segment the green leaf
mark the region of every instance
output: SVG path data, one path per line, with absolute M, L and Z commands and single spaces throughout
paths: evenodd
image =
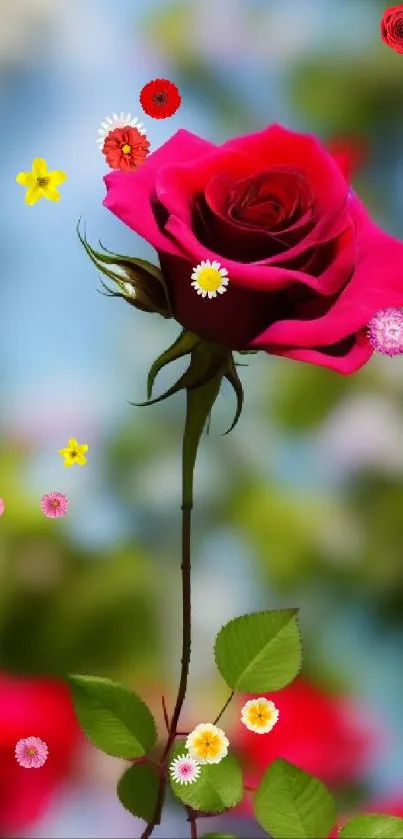
M 152 821 L 156 810 L 159 786 L 159 779 L 158 775 L 153 767 L 147 764 L 135 764 L 128 769 L 120 778 L 117 789 L 118 796 L 123 806 L 133 815 L 143 819 L 148 822 Z
M 372 814 L 366 814 L 356 817 L 345 824 L 339 834 L 339 839 L 403 839 L 403 819 L 395 816 Z
M 254 798 L 254 810 L 256 818 L 261 827 L 276 839 L 325 839 L 335 825 L 337 816 L 335 803 L 328 789 L 317 779 L 309 775 L 284 759 L 278 759 L 273 762 L 265 773 Z
M 200 767 L 200 776 L 192 783 L 184 786 L 170 777 L 170 785 L 175 795 L 181 802 L 197 811 L 212 813 L 218 813 L 235 806 L 241 801 L 243 795 L 242 774 L 239 764 L 232 755 L 228 755 L 217 764 L 205 764 Z M 170 755 L 170 760 L 187 753 L 185 746 L 185 741 L 177 742 Z
M 90 676 L 70 675 L 68 679 L 71 689 L 76 713 L 80 724 L 88 739 L 99 749 L 110 755 L 130 759 L 141 757 L 153 746 L 157 738 L 157 732 L 154 719 L 145 703 L 133 692 L 124 686 L 113 682 L 109 679 Z
M 214 651 L 217 667 L 229 687 L 234 690 L 254 693 L 279 690 L 292 681 L 298 673 L 301 665 L 301 647 L 299 631 L 296 616 L 298 609 L 288 609 L 253 613 L 236 618 L 228 622 L 219 632 L 216 639 Z

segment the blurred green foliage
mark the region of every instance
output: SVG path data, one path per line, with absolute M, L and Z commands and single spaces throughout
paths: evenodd
M 7 488 L 7 507 L 1 522 L 0 539 L 0 666 L 11 672 L 64 676 L 69 671 L 110 675 L 118 673 L 122 667 L 134 673 L 152 668 L 158 646 L 154 596 L 157 592 L 150 575 L 150 560 L 142 546 L 124 544 L 97 553 L 96 557 L 73 543 L 64 522 L 51 521 L 42 514 L 38 501 L 29 497 L 23 482 L 24 457 L 14 450 L 9 454 L 6 443 L 2 449 L 3 481 Z
M 401 125 L 403 118 L 401 109 L 396 106 L 401 94 L 402 72 L 401 63 L 398 56 L 379 41 L 370 51 L 364 50 L 342 60 L 331 52 L 320 52 L 294 67 L 290 79 L 290 92 L 295 110 L 299 113 L 315 127 L 329 135 L 346 134 L 367 137 L 377 128 L 387 132 L 396 125 Z

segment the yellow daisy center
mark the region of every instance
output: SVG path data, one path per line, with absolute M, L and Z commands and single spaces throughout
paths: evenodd
M 43 177 L 37 177 L 36 179 L 36 183 L 38 187 L 43 188 L 47 186 L 49 182 L 49 178 L 45 176 L 41 176 Z
M 267 724 L 271 720 L 273 716 L 273 712 L 265 706 L 259 705 L 251 708 L 248 715 L 249 720 L 252 724 L 257 725 L 263 726 Z
M 198 275 L 197 280 L 198 285 L 205 291 L 209 292 L 216 291 L 220 287 L 222 282 L 222 278 L 220 272 L 214 268 L 208 267 L 202 269 Z
M 29 750 L 28 748 L 28 754 L 33 755 L 37 754 L 36 753 L 36 750 L 34 748 L 30 748 Z
M 205 758 L 210 757 L 215 757 L 219 753 L 221 746 L 221 739 L 218 735 L 214 735 L 205 733 L 196 739 L 194 745 L 200 756 Z
M 51 502 L 51 506 L 56 508 L 60 506 L 60 501 L 58 500 L 54 500 Z
M 121 149 L 124 154 L 129 154 L 131 151 L 131 147 L 129 144 L 125 143 L 122 147 L 122 149 Z

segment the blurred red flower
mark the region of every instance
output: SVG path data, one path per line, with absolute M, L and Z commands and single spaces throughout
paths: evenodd
M 253 789 L 257 787 L 267 767 L 277 758 L 283 757 L 328 784 L 333 786 L 357 777 L 368 761 L 370 749 L 374 741 L 374 735 L 368 725 L 364 726 L 357 712 L 343 699 L 329 695 L 300 677 L 280 692 L 271 694 L 262 694 L 273 701 L 279 710 L 279 720 L 272 731 L 264 735 L 255 734 L 244 727 L 241 722 L 230 738 L 231 742 L 245 769 L 245 784 Z M 250 811 L 249 799 L 246 795 L 241 807 L 243 811 Z M 241 703 L 253 697 L 248 695 L 241 698 Z
M 0 834 L 4 836 L 24 829 L 42 815 L 59 783 L 68 775 L 72 757 L 81 737 L 67 686 L 57 681 L 41 679 L 35 680 L 13 677 L 0 673 Z M 47 744 L 49 751 L 46 763 L 38 769 L 27 769 L 19 765 L 15 758 L 14 749 L 18 740 L 30 736 L 40 737 Z
M 398 796 L 390 797 L 383 799 L 379 799 L 372 803 L 362 808 L 362 812 L 384 814 L 403 818 L 403 792 Z
M 362 138 L 345 136 L 332 139 L 326 142 L 325 146 L 328 151 L 337 162 L 348 182 L 350 182 L 352 178 L 359 169 L 366 161 L 369 155 L 369 145 L 367 141 Z

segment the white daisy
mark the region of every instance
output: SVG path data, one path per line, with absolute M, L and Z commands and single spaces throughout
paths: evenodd
M 173 780 L 181 784 L 193 783 L 200 776 L 200 767 L 197 761 L 187 754 L 184 754 L 171 761 L 170 768 L 170 773 Z
M 146 131 L 143 126 L 143 123 L 139 122 L 136 118 L 132 118 L 130 113 L 121 112 L 119 117 L 115 112 L 112 117 L 107 117 L 98 130 L 99 136 L 96 141 L 101 149 L 108 134 L 114 129 L 129 126 L 136 128 L 141 134 L 145 135 Z
M 223 268 L 218 261 L 202 260 L 193 271 L 191 278 L 193 281 L 191 284 L 198 294 L 204 297 L 212 298 L 217 296 L 217 293 L 222 294 L 227 290 L 226 287 L 229 281 L 227 269 Z
M 229 742 L 223 730 L 210 723 L 200 723 L 188 736 L 186 742 L 186 747 L 191 757 L 201 764 L 213 764 L 218 763 L 227 755 L 228 751 Z
M 262 734 L 267 733 L 272 730 L 279 717 L 279 712 L 273 702 L 263 697 L 250 700 L 245 703 L 241 711 L 241 719 L 244 725 L 251 731 Z

